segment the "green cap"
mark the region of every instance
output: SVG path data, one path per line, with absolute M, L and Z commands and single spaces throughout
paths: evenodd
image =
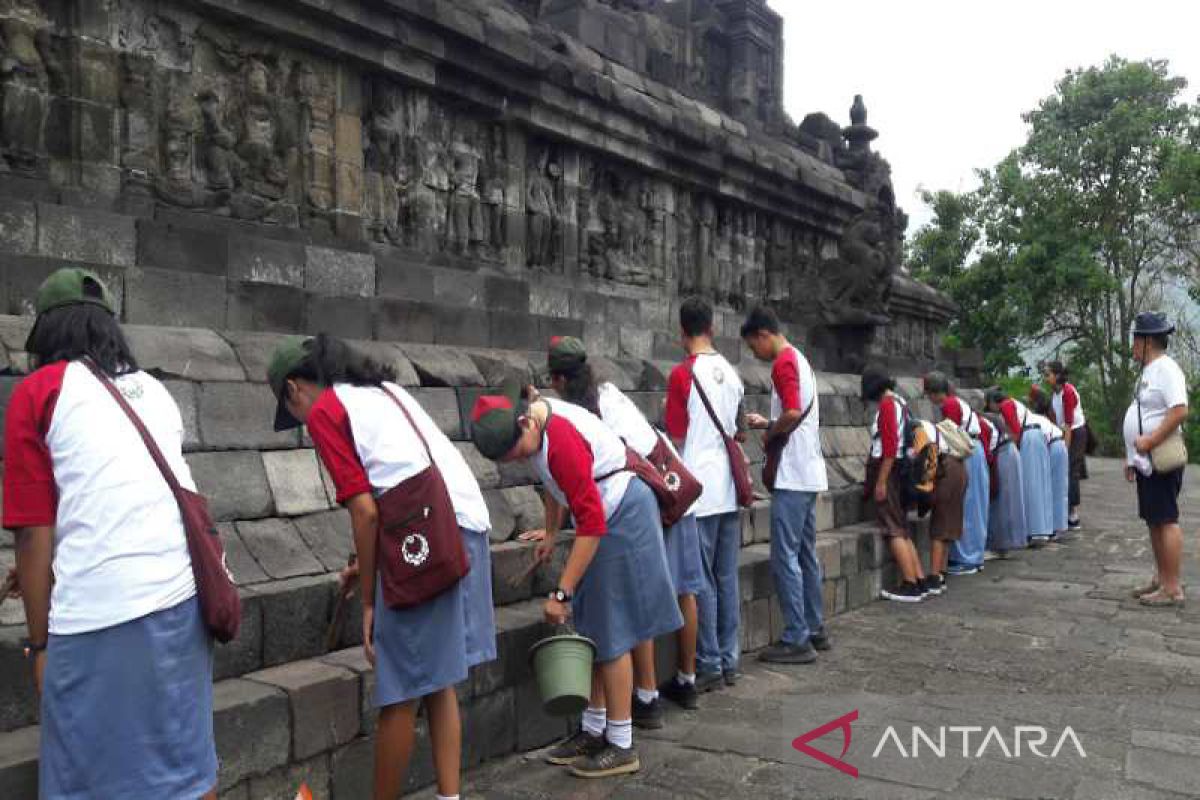
M 274 426 L 274 431 L 285 431 L 302 425 L 286 408 L 286 379 L 309 357 L 312 338 L 294 336 L 286 339 L 277 346 L 272 355 L 267 371 L 268 381 L 277 400 L 277 408 Z
M 586 362 L 587 358 L 586 348 L 581 340 L 572 336 L 556 336 L 551 339 L 547 359 L 548 367 L 551 372 L 567 372 L 577 368 Z
M 486 458 L 494 461 L 499 459 L 509 452 L 520 437 L 521 432 L 517 423 L 522 411 L 521 404 L 519 400 L 520 386 L 515 383 L 506 384 L 501 395 L 483 395 L 476 400 L 471 416 L 471 437 L 478 451 Z
M 104 283 L 94 272 L 80 268 L 61 268 L 46 278 L 39 288 L 35 300 L 35 311 L 39 318 L 48 311 L 72 305 L 90 304 L 98 306 L 111 314 L 115 314 L 112 296 Z M 36 321 L 26 340 L 26 350 L 31 350 L 37 325 Z

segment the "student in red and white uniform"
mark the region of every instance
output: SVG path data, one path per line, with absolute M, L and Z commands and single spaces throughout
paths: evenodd
M 740 672 L 740 592 L 738 584 L 738 558 L 741 547 L 741 522 L 733 476 L 722 434 L 736 435 L 744 388 L 736 370 L 716 349 L 713 342 L 713 309 L 707 300 L 691 297 L 682 302 L 679 314 L 682 346 L 689 356 L 670 373 L 664 420 L 669 435 L 682 452 L 683 462 L 704 487 L 694 509 L 699 528 L 706 583 L 699 597 L 699 639 L 696 689 L 701 692 L 736 683 Z M 701 389 L 708 398 L 722 430 L 718 430 L 700 398 Z
M 429 724 L 439 799 L 457 800 L 460 792 L 461 726 L 455 685 L 466 679 L 470 667 L 496 658 L 489 543 L 490 518 L 481 491 L 462 455 L 409 393 L 396 384 L 395 370 L 365 357 L 340 340 L 323 334 L 311 339 L 292 337 L 275 349 L 267 377 L 278 401 L 276 431 L 305 425 L 337 491 L 337 501 L 350 512 L 363 610 L 363 639 L 366 656 L 375 668 L 375 705 L 380 709 L 375 741 L 375 798 L 397 798 L 414 745 L 413 731 L 419 704 L 424 703 Z M 431 467 L 430 454 L 445 486 L 471 567 L 467 575 L 449 588 L 414 607 L 393 607 L 383 601 L 378 543 L 380 520 L 377 498 Z
M 471 437 L 483 457 L 502 462 L 530 460 L 552 501 L 547 503 L 547 534 L 557 529 L 558 507 L 569 509 L 575 521 L 575 537 L 557 588 L 545 602 L 546 621 L 560 625 L 573 616 L 575 629 L 596 644 L 592 699 L 583 717 L 582 730 L 550 751 L 548 762 L 569 767 L 574 775 L 590 779 L 632 773 L 641 769 L 632 734 L 633 675 L 631 651 L 640 643 L 677 630 L 684 625 L 668 570 L 658 503 L 649 487 L 627 469 L 626 445 L 601 419 L 581 407 L 562 400 L 538 397 L 526 405 L 513 390 L 506 395 L 479 397 L 472 412 Z M 553 549 L 555 541 L 549 537 L 539 548 Z
M 1045 432 L 1035 421 L 1036 415 L 1021 402 L 1011 398 L 1000 387 L 994 387 L 986 393 L 987 410 L 1001 415 L 1007 427 L 1009 436 L 1017 445 L 1021 453 L 1023 489 L 1026 522 L 1028 526 L 1027 538 L 1041 542 L 1049 539 L 1054 531 L 1053 509 L 1047 487 L 1051 486 L 1051 474 L 1049 446 Z
M 895 381 L 883 371 L 868 369 L 861 377 L 861 397 L 865 402 L 877 404 L 877 410 L 871 426 L 871 451 L 867 466 L 864 490 L 874 501 L 876 518 L 900 572 L 900 585 L 894 589 L 883 590 L 886 599 L 909 603 L 920 602 L 930 592 L 917 550 L 912 541 L 896 463 L 903 456 L 905 431 L 909 423 L 907 404 L 895 392 Z
M 1077 389 L 1068 380 L 1068 371 L 1061 361 L 1054 360 L 1047 363 L 1044 370 L 1044 377 L 1053 390 L 1052 405 L 1054 420 L 1063 431 L 1069 455 L 1069 514 L 1068 525 L 1070 530 L 1077 530 L 1081 527 L 1079 509 L 1081 501 L 1080 490 L 1080 481 L 1087 478 L 1086 458 L 1089 442 L 1090 433 Z
M 824 627 L 823 602 L 823 574 L 816 552 L 816 502 L 819 493 L 829 489 L 819 433 L 820 415 L 815 373 L 805 356 L 782 335 L 779 319 L 770 309 L 759 307 L 752 310 L 741 329 L 741 336 L 757 359 L 772 363 L 771 420 L 754 413 L 747 416 L 748 427 L 764 430 L 764 445 L 768 453 L 777 452 L 778 465 L 772 490 L 770 547 L 773 575 L 785 625 L 779 641 L 764 650 L 759 660 L 776 663 L 798 664 L 815 662 L 818 650 L 830 650 L 830 642 Z
M 95 273 L 63 268 L 45 280 L 36 298 L 37 318 L 26 346 L 36 370 L 15 387 L 5 419 L 3 527 L 15 532 L 17 571 L 30 636 L 26 646 L 41 697 L 39 795 L 43 800 L 216 798 L 217 764 L 213 733 L 212 643 L 201 616 L 184 528 L 177 501 L 134 425 L 84 360 L 90 360 L 123 395 L 150 433 L 182 488 L 196 490 L 182 453 L 183 423 L 175 401 L 159 381 L 140 370 L 114 315 L 111 297 Z
M 1024 548 L 1027 543 L 1028 526 L 1026 522 L 1023 483 L 1020 454 L 1011 438 L 1006 434 L 1004 420 L 997 415 L 981 416 L 982 435 L 981 441 L 993 466 L 992 471 L 994 478 L 990 483 L 992 494 L 990 509 L 987 548 L 995 557 L 1004 558 L 1010 550 Z

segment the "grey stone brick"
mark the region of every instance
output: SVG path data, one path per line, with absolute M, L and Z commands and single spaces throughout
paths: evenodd
M 306 259 L 304 287 L 310 291 L 326 295 L 372 297 L 375 293 L 375 275 L 376 267 L 373 255 L 313 246 L 308 246 L 305 250 Z
M 491 347 L 491 314 L 485 310 L 441 305 L 435 305 L 433 309 L 434 323 L 434 342 L 440 345 L 475 347 Z
M 271 666 L 323 654 L 336 583 L 336 575 L 329 574 L 276 581 L 255 587 L 253 591 L 260 598 L 263 618 L 263 664 Z
M 463 352 L 457 349 L 427 345 L 401 345 L 401 349 L 415 369 L 423 386 L 444 387 L 476 387 L 486 385 L 483 376 L 473 360 Z
M 208 499 L 211 513 L 215 520 L 253 519 L 270 516 L 275 509 L 260 454 L 252 451 L 234 452 L 189 453 L 186 458 L 199 491 Z
M 216 232 L 176 226 L 143 219 L 137 221 L 137 263 L 144 267 L 205 273 L 224 277 L 227 273 L 228 243 L 226 237 Z
M 469 768 L 489 759 L 493 759 L 514 752 L 516 741 L 516 728 L 514 714 L 515 691 L 511 687 L 480 697 L 475 697 L 463 710 L 463 743 L 464 747 L 463 766 Z
M 224 328 L 226 323 L 226 282 L 224 277 L 188 272 L 142 268 L 130 268 L 125 275 L 125 319 L 134 324 L 159 325 L 188 328 Z
M 288 763 L 291 738 L 288 699 L 284 692 L 262 683 L 241 679 L 220 681 L 214 687 L 214 729 L 220 766 L 219 787 L 223 790 L 231 787 L 248 777 Z
M 27 679 L 10 678 L 0 681 L 0 731 L 11 730 L 36 723 L 38 712 L 38 700 Z M 0 627 L 0 676 L 28 676 L 28 665 L 24 656 L 22 641 L 27 634 L 23 626 Z
M 589 352 L 588 361 L 592 366 L 597 382 L 610 382 L 623 392 L 635 391 L 638 387 L 638 382 L 635 376 L 631 376 L 620 363 L 610 358 L 602 356 L 594 356 Z
M 307 786 L 312 793 L 314 800 L 325 800 L 330 797 L 330 755 L 326 752 L 298 763 L 292 763 L 274 770 L 264 775 L 251 777 L 248 783 L 249 797 L 255 800 L 296 800 L 298 789 L 302 784 Z
M 69 262 L 47 257 L 15 255 L 0 253 L 0 268 L 5 276 L 5 283 L 2 295 L 5 302 L 3 310 L 7 313 L 30 316 L 34 315 L 36 294 L 42 282 L 53 272 L 65 266 L 83 267 L 95 272 L 108 288 L 113 298 L 118 316 L 124 313 L 126 267 Z M 10 349 L 24 350 L 24 338 L 15 346 L 9 345 Z
M 171 395 L 177 405 L 183 422 L 184 430 L 183 448 L 187 451 L 197 449 L 200 445 L 198 417 L 198 385 L 189 381 L 180 381 L 170 380 L 163 383 L 165 387 Z M 0 425 L 3 419 L 0 415 Z
M 499 472 L 501 488 L 532 485 L 539 482 L 532 465 L 526 460 L 511 462 L 494 462 Z
M 483 495 L 489 514 L 491 525 L 490 538 L 493 543 L 507 542 L 516 532 L 516 517 L 503 491 L 495 490 L 484 490 Z
M 826 580 L 842 576 L 841 555 L 841 546 L 836 540 L 818 535 L 816 543 L 816 552 L 819 560 Z
M 353 672 L 317 661 L 302 661 L 261 671 L 248 676 L 250 680 L 281 689 L 286 693 L 292 716 L 292 754 L 294 759 L 305 759 L 351 741 L 358 734 L 360 727 L 360 701 L 358 677 Z
M 353 339 L 369 339 L 372 334 L 371 303 L 367 298 L 357 297 L 331 297 L 318 294 L 309 294 L 307 298 L 306 321 L 306 330 L 324 332 L 337 337 Z
M 232 348 L 244 369 L 247 380 L 258 383 L 265 383 L 267 379 L 267 369 L 272 355 L 276 347 L 290 337 L 286 334 L 278 333 L 243 331 L 222 332 L 222 335 Z
M 38 204 L 38 252 L 42 255 L 61 259 L 131 267 L 135 263 L 136 245 L 135 220 L 131 218 L 96 210 L 47 204 Z
M 299 288 L 305 285 L 306 252 L 301 243 L 234 234 L 228 238 L 228 276 L 232 279 L 254 282 L 285 285 Z
M 440 305 L 458 308 L 486 309 L 484 282 L 484 276 L 480 274 L 450 269 L 436 269 L 433 274 L 434 286 L 434 302 Z
M 435 422 L 440 430 L 450 439 L 460 441 L 464 439 L 463 431 L 459 415 L 458 400 L 454 390 L 447 388 L 418 388 L 410 390 L 412 395 Z
M 289 520 L 279 519 L 238 522 L 236 527 L 242 541 L 266 574 L 273 579 L 283 579 L 325 573 L 325 569 L 312 553 Z
M 670 361 L 660 361 L 642 360 L 638 386 L 641 391 L 656 392 L 663 392 L 667 390 L 670 374 L 676 364 Z
M 741 624 L 742 646 L 745 651 L 753 651 L 765 647 L 771 643 L 770 634 L 770 604 L 768 598 L 763 598 L 742 604 L 742 617 Z
M 218 530 L 225 550 L 227 565 L 239 586 L 246 586 L 265 582 L 271 578 L 262 568 L 239 534 L 236 526 L 231 522 L 224 522 L 217 525 Z
M 514 702 L 516 725 L 516 749 L 521 752 L 544 746 L 566 735 L 569 731 L 567 722 L 561 718 L 553 717 L 545 713 L 535 681 L 531 678 L 520 683 L 515 689 Z
M 742 601 L 746 602 L 767 597 L 773 593 L 774 587 L 770 564 L 769 546 L 760 544 L 743 547 L 739 553 L 739 587 Z
M 32 203 L 10 198 L 0 198 L 0 250 L 23 255 L 30 255 L 36 253 L 37 239 L 36 206 Z
M 530 285 L 529 312 L 535 314 L 548 317 L 566 318 L 571 316 L 570 292 L 567 288 L 550 286 L 535 282 Z
M 321 657 L 322 662 L 348 670 L 359 676 L 361 701 L 361 732 L 369 737 L 375 729 L 376 719 L 376 710 L 374 702 L 376 678 L 375 671 L 367 659 L 361 643 L 361 634 L 359 643 Z
M 514 350 L 534 350 L 546 347 L 546 342 L 541 339 L 538 319 L 526 313 L 495 311 L 490 314 L 490 333 L 488 345 L 492 347 Z
M 218 795 L 218 800 L 251 800 L 250 792 L 250 781 L 246 780 L 236 786 L 224 791 L 221 791 Z
M 298 334 L 306 331 L 306 306 L 309 295 L 301 288 L 279 284 L 247 282 L 230 279 L 228 283 L 227 322 L 226 327 L 237 330 L 278 332 Z
M 38 764 L 40 728 L 32 726 L 0 735 L 0 796 L 7 798 L 34 798 L 38 796 Z
M 346 566 L 348 557 L 354 550 L 353 535 L 348 512 L 343 509 L 329 511 L 298 517 L 293 520 L 296 528 L 311 552 L 328 572 L 340 571 Z
M 220 681 L 228 678 L 237 677 L 262 668 L 263 639 L 262 634 L 263 624 L 260 599 L 251 591 L 243 591 L 241 599 L 242 617 L 237 637 L 230 643 L 214 648 L 214 680 Z
M 334 751 L 331 756 L 331 800 L 358 800 L 372 796 L 373 786 L 374 744 L 371 739 L 359 738 L 347 745 Z
M 530 314 L 530 301 L 531 293 L 530 284 L 527 280 L 523 280 L 497 276 L 484 276 L 484 307 L 493 311 L 506 311 L 526 314 Z
M 329 502 L 318 468 L 318 463 L 315 451 L 306 449 L 269 452 L 262 453 L 264 467 L 274 500 L 277 513 L 284 516 L 294 516 L 327 510 Z
M 167 329 L 159 327 L 126 325 L 124 331 L 141 367 L 164 376 L 183 378 L 196 381 L 244 381 L 246 376 L 230 345 L 212 331 L 204 330 Z
M 653 359 L 653 332 L 638 327 L 622 326 L 619 329 L 619 354 L 623 357 L 646 359 Z
M 411 387 L 420 385 L 420 380 L 412 364 L 399 347 L 388 343 L 368 340 L 351 340 L 351 346 L 367 355 L 381 364 L 392 367 L 395 371 L 397 384 L 403 387 Z
M 531 485 L 501 489 L 516 519 L 516 529 L 518 533 L 543 528 L 545 523 L 545 508 L 541 498 L 536 490 Z
M 467 463 L 481 489 L 486 490 L 498 488 L 500 481 L 500 474 L 496 464 L 480 455 L 478 451 L 471 442 L 458 442 L 456 447 Z
M 434 341 L 435 325 L 433 304 L 394 298 L 376 298 L 372 301 L 373 311 L 373 335 L 376 339 L 389 341 L 430 343 Z
M 556 336 L 572 336 L 583 340 L 584 334 L 584 322 L 574 319 L 547 317 L 530 317 L 537 320 L 538 324 L 537 350 L 544 353 L 549 341 Z
M 407 300 L 433 302 L 436 269 L 409 261 L 393 254 L 379 250 L 376 254 L 378 280 L 377 285 L 378 295 L 400 298 Z
M 527 569 L 534 556 L 534 544 L 513 541 L 491 545 L 491 559 L 493 598 L 494 605 L 502 606 L 528 599 L 533 595 L 533 575 Z
M 269 387 L 264 384 L 242 383 L 210 383 L 202 384 L 200 395 L 200 428 L 202 441 L 207 448 L 232 449 L 270 449 L 294 447 L 300 442 L 296 430 L 279 432 L 273 430 L 277 402 Z
M 475 364 L 483 378 L 484 385 L 491 387 L 502 387 L 506 382 L 514 380 L 523 385 L 533 383 L 535 378 L 529 354 L 525 352 L 517 352 L 500 349 L 490 349 L 488 350 L 471 350 L 466 354 Z

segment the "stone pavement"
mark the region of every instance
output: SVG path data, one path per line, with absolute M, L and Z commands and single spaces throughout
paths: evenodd
M 735 798 L 1071 798 L 1105 800 L 1200 797 L 1200 594 L 1183 611 L 1143 609 L 1127 596 L 1130 585 L 1149 575 L 1149 542 L 1118 462 L 1095 460 L 1084 490 L 1085 530 L 1073 541 L 989 563 L 984 575 L 952 578 L 948 595 L 913 606 L 879 602 L 836 618 L 830 626 L 836 648 L 813 666 L 778 668 L 747 662 L 745 678 L 736 689 L 706 696 L 699 712 L 670 711 L 665 731 L 636 734 L 643 768 L 637 776 L 606 781 L 584 782 L 540 761 L 538 752 L 491 763 L 469 775 L 463 796 L 493 800 Z M 812 746 L 846 762 L 859 776 L 854 778 L 790 747 L 793 738 L 857 710 L 845 756 L 841 729 L 812 740 Z M 1187 513 L 1200 497 L 1200 481 L 1192 473 L 1183 498 L 1186 543 L 1185 576 L 1194 577 L 1195 546 Z

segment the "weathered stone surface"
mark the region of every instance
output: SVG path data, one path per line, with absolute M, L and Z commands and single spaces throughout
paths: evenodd
M 292 756 L 297 759 L 305 759 L 351 741 L 359 732 L 359 690 L 358 677 L 349 671 L 316 661 L 304 661 L 261 671 L 248 676 L 250 680 L 281 689 L 286 693 L 292 716 Z
M 237 637 L 231 642 L 216 648 L 214 654 L 214 680 L 219 681 L 263 668 L 263 622 L 261 606 L 258 596 L 251 590 L 242 591 L 242 618 Z M 231 541 L 225 538 L 224 529 L 221 534 L 226 542 Z M 235 569 L 230 561 L 231 569 Z M 239 577 L 235 571 L 235 577 Z
M 471 442 L 460 442 L 455 444 L 456 448 L 464 458 L 481 489 L 485 490 L 498 488 L 500 483 L 500 474 L 496 463 L 484 458 Z
M 137 220 L 137 263 L 141 266 L 162 269 L 205 273 L 224 277 L 227 273 L 228 245 L 226 238 L 209 231 L 154 222 L 149 220 Z
M 420 385 L 420 380 L 412 364 L 400 348 L 389 343 L 367 340 L 356 340 L 349 342 L 352 346 L 378 362 L 392 368 L 396 373 L 396 383 L 403 387 L 411 387 Z
M 331 572 L 339 571 L 346 566 L 348 557 L 354 550 L 353 537 L 348 513 L 343 508 L 335 510 L 297 517 L 292 521 L 310 551 L 320 562 L 326 571 Z
M 354 800 L 371 796 L 373 785 L 374 745 L 370 739 L 360 738 L 333 752 L 331 759 L 331 800 Z
M 330 297 L 317 294 L 308 294 L 306 310 L 307 330 L 321 331 L 345 339 L 369 339 L 373 332 L 370 300 L 363 297 Z
M 524 542 L 511 541 L 491 545 L 491 556 L 493 601 L 496 606 L 503 606 L 529 599 L 533 590 L 533 572 L 529 568 L 534 556 L 534 545 Z
M 530 287 L 529 308 L 530 313 L 548 317 L 564 318 L 571 316 L 570 291 L 566 288 L 547 286 L 535 281 Z
M 506 542 L 516 533 L 517 518 L 503 491 L 497 490 L 484 490 L 483 495 L 489 514 L 491 525 L 490 538 L 493 543 Z
M 452 347 L 487 347 L 492 346 L 491 314 L 485 310 L 436 305 L 433 307 L 434 329 L 434 343 Z
M 531 486 L 520 486 L 500 490 L 504 495 L 516 519 L 516 529 L 518 533 L 525 531 L 543 528 L 545 523 L 545 514 L 544 505 L 537 491 Z
M 294 447 L 299 443 L 297 431 L 274 432 L 273 428 L 277 402 L 269 387 L 264 384 L 248 383 L 223 383 L 207 382 L 202 385 L 200 393 L 200 431 L 204 447 L 215 449 L 270 449 Z
M 216 520 L 255 519 L 272 515 L 274 504 L 260 453 L 252 452 L 229 452 L 193 453 L 185 456 L 199 491 L 208 499 L 211 513 Z
M 142 368 L 163 376 L 182 378 L 195 381 L 244 381 L 246 376 L 237 358 L 229 345 L 212 331 L 190 329 L 170 329 L 126 324 L 124 332 Z
M 33 798 L 38 796 L 38 763 L 40 732 L 39 727 L 28 727 L 8 734 L 0 735 L 0 796 L 8 798 Z
M 221 335 L 231 345 L 245 372 L 246 379 L 253 382 L 265 383 L 267 379 L 267 370 L 272 354 L 277 346 L 289 338 L 288 334 L 245 331 L 225 331 Z
M 252 777 L 248 783 L 249 797 L 259 800 L 295 800 L 298 788 L 303 784 L 308 787 L 314 800 L 323 800 L 330 797 L 330 754 L 324 753 L 299 763 L 295 763 L 273 770 L 265 775 Z
M 320 247 L 310 246 L 305 249 L 305 288 L 310 291 L 328 295 L 370 297 L 375 295 L 375 261 L 372 255 Z
M 136 232 L 133 218 L 87 209 L 38 203 L 38 253 L 51 258 L 130 267 L 135 263 L 136 249 Z
M 36 207 L 33 203 L 8 198 L 0 198 L 0 250 L 23 255 L 36 253 L 37 239 Z
M 279 284 L 230 280 L 228 286 L 227 328 L 241 330 L 282 332 L 296 334 L 304 332 L 306 328 L 306 307 L 308 295 L 302 288 Z
M 403 345 L 402 350 L 414 367 L 423 386 L 445 387 L 485 386 L 483 377 L 472 359 L 462 351 L 452 348 L 416 345 Z
M 522 385 L 533 383 L 536 378 L 527 352 L 517 352 L 506 350 L 471 350 L 467 354 L 475 364 L 483 378 L 483 385 L 490 387 L 501 387 L 508 381 L 517 381 Z
M 164 386 L 172 396 L 178 408 L 183 422 L 184 430 L 183 448 L 187 451 L 197 449 L 200 445 L 198 414 L 198 389 L 196 384 L 191 382 L 169 380 L 164 382 Z M 0 399 L 7 400 L 0 393 Z M 2 423 L 2 415 L 0 415 L 0 423 Z
M 324 652 L 326 635 L 332 606 L 336 575 L 324 575 L 275 581 L 256 587 L 253 591 L 260 599 L 263 618 L 263 664 L 271 666 L 311 657 Z
M 385 297 L 373 299 L 373 334 L 376 339 L 400 342 L 430 343 L 434 341 L 434 307 L 431 303 L 415 302 L 411 300 Z
M 257 283 L 280 284 L 299 288 L 305 285 L 306 254 L 304 246 L 299 243 L 233 234 L 228 241 L 228 274 L 230 278 Z
M 538 319 L 530 314 L 498 311 L 490 313 L 490 334 L 487 344 L 492 347 L 516 350 L 534 350 L 545 345 Z
M 377 289 L 379 295 L 400 298 L 411 301 L 433 302 L 435 296 L 434 291 L 435 282 L 434 277 L 436 269 L 405 261 L 389 253 L 379 252 L 375 255 L 378 266 L 378 284 Z
M 486 760 L 513 752 L 516 742 L 516 727 L 513 723 L 515 696 L 515 689 L 507 688 L 481 697 L 476 697 L 464 707 L 463 722 L 464 768 L 469 768 Z
M 139 268 L 132 268 L 127 271 L 124 282 L 125 290 L 125 318 L 132 324 L 169 326 L 183 328 L 223 328 L 226 323 L 226 299 L 227 289 L 224 277 L 192 272 Z
M 264 452 L 262 456 L 268 482 L 271 488 L 277 513 L 284 516 L 294 516 L 327 510 L 329 502 L 318 468 L 317 456 L 312 449 Z
M 219 682 L 214 688 L 214 728 L 220 765 L 219 785 L 222 790 L 233 786 L 249 776 L 287 763 L 291 743 L 288 698 L 282 690 L 258 682 L 238 679 Z
M 265 582 L 271 578 L 263 570 L 239 534 L 236 525 L 230 522 L 224 522 L 217 525 L 218 529 L 225 551 L 227 565 L 236 582 L 240 586 L 246 586 Z
M 239 522 L 236 527 L 242 541 L 266 574 L 273 579 L 282 579 L 323 573 L 327 570 L 312 553 L 290 521 L 282 519 L 266 519 L 268 520 Z
M 464 437 L 463 429 L 460 420 L 457 396 L 453 389 L 443 388 L 418 388 L 410 390 L 413 396 L 436 423 L 441 431 L 452 440 L 462 441 Z

